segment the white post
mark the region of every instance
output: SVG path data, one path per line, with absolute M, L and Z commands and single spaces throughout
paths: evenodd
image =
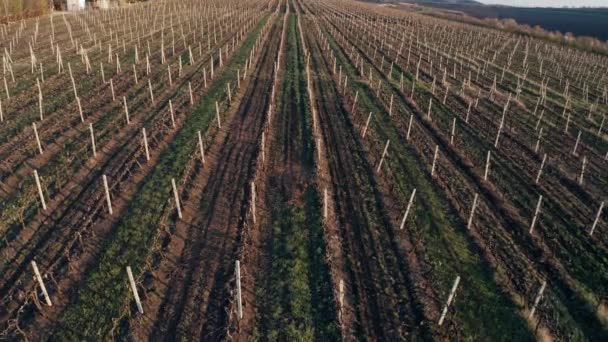
M 91 139 L 93 154 L 94 158 L 96 158 L 97 154 L 96 150 L 95 137 L 93 129 L 93 126 L 91 122 L 89 125 Z
M 536 309 L 536 308 L 540 301 L 542 297 L 544 291 L 546 287 L 546 281 L 543 281 L 543 282 L 538 292 L 534 301 L 533 306 L 528 317 L 531 318 L 534 316 Z
M 389 146 L 390 142 L 388 139 L 383 152 L 379 163 L 377 168 L 377 172 L 379 173 L 384 159 L 387 153 L 387 150 Z
M 543 131 L 543 130 L 542 126 L 539 131 L 538 137 L 537 140 L 535 147 L 535 153 L 537 153 L 539 149 L 540 145 L 540 143 Z
M 108 211 L 111 216 L 113 213 L 110 194 L 108 184 L 106 175 L 103 175 L 103 182 L 105 190 L 106 197 L 108 206 Z
M 251 198 L 252 211 L 252 215 L 253 223 L 256 223 L 256 197 L 255 184 L 252 180 L 251 185 L 251 192 L 252 200 Z
M 539 181 L 541 176 L 544 165 L 546 160 L 547 155 L 546 152 L 543 156 L 539 170 L 535 181 L 535 184 L 538 184 Z
M 201 157 L 202 164 L 205 164 L 205 158 L 203 142 L 201 132 L 199 129 L 198 134 L 199 145 L 200 149 Z
M 146 130 L 145 126 L 144 128 L 142 128 L 143 137 L 145 153 L 146 157 L 146 160 L 149 161 L 150 159 L 148 142 L 147 137 Z
M 33 268 L 36 278 L 42 290 L 45 301 L 48 306 L 52 306 L 52 303 L 49 296 L 46 288 L 43 282 L 43 280 L 40 273 L 36 263 L 35 261 L 31 261 L 31 264 Z
M 471 229 L 472 224 L 474 215 L 478 201 L 478 195 L 477 192 L 474 196 L 472 207 L 469 218 L 468 217 L 467 229 Z
M 144 314 L 143 309 L 140 299 L 132 272 L 131 268 L 132 267 L 128 266 L 126 268 L 131 288 L 132 291 L 137 305 L 138 310 L 140 314 Z
M 176 207 L 178 214 L 179 219 L 182 219 L 182 215 L 180 202 L 178 193 L 176 185 L 175 180 L 173 177 L 171 181 L 172 182 L 172 186 L 174 195 L 174 198 L 176 203 Z
M 453 145 L 454 136 L 455 136 L 456 121 L 456 117 L 453 118 L 451 133 L 450 142 L 451 145 Z
M 416 192 L 416 188 L 414 188 L 410 197 L 408 204 L 400 225 L 400 230 L 402 230 L 403 229 L 408 216 L 411 209 Z
M 438 323 L 439 327 L 440 326 L 442 325 L 445 318 L 450 305 L 453 300 L 456 291 L 460 281 L 460 276 L 457 276 L 454 282 L 448 298 L 446 303 L 444 307 Z
M 243 315 L 242 308 L 241 285 L 241 283 L 240 260 L 236 260 L 236 266 L 235 264 L 236 271 L 236 275 L 237 295 L 237 301 L 238 319 L 242 319 Z
M 581 172 L 579 176 L 578 182 L 580 186 L 581 184 L 582 186 L 583 182 L 584 174 L 587 161 L 586 156 L 584 157 L 583 158 Z
M 576 155 L 577 147 L 578 147 L 581 136 L 581 130 L 579 130 L 577 137 L 572 153 L 572 155 Z
M 540 211 L 542 201 L 543 197 L 544 196 L 540 195 L 538 200 L 534 216 L 533 217 L 532 222 L 529 231 L 530 235 L 531 234 L 536 223 L 538 215 Z
M 431 112 L 432 110 L 432 96 L 429 100 L 429 106 L 427 112 L 427 118 L 430 120 L 432 120 Z
M 192 106 L 194 105 L 193 94 L 191 84 L 191 82 L 188 82 L 189 94 L 191 107 Z
M 492 151 L 488 150 L 487 154 L 485 170 L 484 175 L 484 181 L 487 181 L 489 173 L 490 162 L 491 158 L 491 152 Z
M 39 135 L 37 129 L 36 123 L 34 122 L 32 123 L 34 134 L 35 134 L 35 138 L 37 142 L 38 147 L 40 155 L 44 154 L 43 153 L 43 151 L 40 139 L 39 140 Z
M 366 133 L 372 116 L 372 112 L 370 112 L 367 119 L 362 135 L 362 138 L 365 138 Z
M 324 190 L 324 207 L 323 211 L 324 215 L 324 219 L 327 219 L 328 217 L 328 194 L 327 187 L 325 187 Z
M 433 162 L 432 163 L 431 176 L 434 176 L 436 163 L 437 158 L 438 154 L 438 145 L 436 145 L 434 152 Z
M 154 102 L 154 97 L 152 88 L 150 79 L 148 79 L 148 83 L 150 96 L 152 104 L 154 104 L 155 100 Z
M 124 110 L 127 124 L 130 124 L 129 113 L 126 98 L 124 95 L 123 98 Z
M 410 141 L 409 140 L 412 126 L 413 118 L 413 114 L 410 115 L 410 116 L 407 132 L 406 136 L 406 140 Z
M 42 204 L 43 210 L 45 210 L 47 209 L 46 204 L 43 193 L 39 177 L 37 170 L 34 170 L 34 174 L 35 180 L 37 187 L 40 199 Z
M 221 123 L 219 111 L 219 106 L 217 101 L 215 101 L 216 113 L 218 124 L 218 128 L 222 129 L 221 128 Z
M 110 85 L 113 102 L 114 101 L 116 100 L 115 97 L 115 93 L 113 85 L 113 81 L 114 80 L 110 79 Z
M 174 111 L 172 104 L 172 100 L 170 98 L 169 101 L 170 116 L 172 123 L 172 127 L 175 128 L 176 128 L 175 120 Z
M 597 225 L 601 216 L 602 211 L 604 206 L 604 202 L 601 202 L 600 206 L 595 218 L 594 222 L 590 231 L 590 235 L 592 236 Z

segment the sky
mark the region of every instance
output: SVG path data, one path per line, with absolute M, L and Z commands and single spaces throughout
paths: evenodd
M 498 4 L 514 6 L 535 7 L 561 7 L 565 6 L 576 7 L 580 7 L 584 6 L 589 7 L 608 7 L 608 0 L 476 0 L 486 4 Z

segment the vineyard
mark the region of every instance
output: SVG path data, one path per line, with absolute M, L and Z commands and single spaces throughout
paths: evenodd
M 524 35 L 460 23 L 408 11 L 406 7 L 381 6 L 348 0 L 156 0 L 105 10 L 59 13 L 16 21 L 0 26 L 4 78 L 0 84 L 0 340 L 215 340 L 330 341 L 341 340 L 608 341 L 608 154 L 608 57 Z

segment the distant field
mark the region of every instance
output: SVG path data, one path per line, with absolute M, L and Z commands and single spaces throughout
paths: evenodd
M 447 4 L 433 3 L 425 3 L 426 6 L 463 12 L 471 16 L 479 18 L 495 18 L 504 19 L 511 18 L 522 24 L 526 24 L 532 26 L 538 25 L 548 30 L 559 31 L 563 33 L 570 32 L 579 36 L 589 36 L 604 40 L 608 40 L 608 9 L 572 9 L 550 8 L 532 8 L 510 7 L 490 6 Z

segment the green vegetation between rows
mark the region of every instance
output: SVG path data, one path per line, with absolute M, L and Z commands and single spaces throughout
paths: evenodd
M 275 341 L 310 341 L 314 340 L 327 341 L 339 340 L 339 332 L 329 268 L 325 261 L 325 246 L 323 226 L 320 214 L 321 205 L 318 193 L 310 181 L 314 176 L 314 147 L 311 129 L 311 113 L 307 94 L 305 70 L 302 47 L 298 36 L 296 15 L 290 15 L 287 22 L 285 69 L 280 96 L 280 108 L 274 120 L 298 123 L 293 130 L 291 125 L 276 125 L 277 142 L 282 142 L 291 139 L 287 146 L 294 146 L 296 167 L 303 170 L 306 189 L 301 199 L 293 200 L 295 194 L 272 179 L 269 183 L 270 190 L 267 200 L 271 210 L 269 238 L 265 242 L 270 261 L 270 276 L 262 281 L 256 292 L 262 311 L 254 333 L 257 339 Z M 289 151 L 283 150 L 280 157 L 284 158 Z
M 350 87 L 359 93 L 357 105 L 364 113 L 371 112 L 376 113 L 374 122 L 370 127 L 382 145 L 389 138 L 391 142 L 389 156 L 385 161 L 384 176 L 392 180 L 401 202 L 406 204 L 413 187 L 417 189 L 414 214 L 407 226 L 413 234 L 423 239 L 426 248 L 423 257 L 432 268 L 435 291 L 445 300 L 456 276 L 460 275 L 462 279 L 452 313 L 448 316 L 458 327 L 461 339 L 468 340 L 509 341 L 514 340 L 523 341 L 532 340 L 533 336 L 518 312 L 518 308 L 494 281 L 492 270 L 482 259 L 478 251 L 468 237 L 462 222 L 456 217 L 439 187 L 430 176 L 429 166 L 417 156 L 417 152 L 404 139 L 404 134 L 394 124 L 366 82 L 359 79 L 353 67 L 348 61 L 342 49 L 333 38 L 324 31 L 344 73 L 348 75 Z
M 128 285 L 125 267 L 130 265 L 136 277 L 139 273 L 143 262 L 151 252 L 150 247 L 160 218 L 169 202 L 171 178 L 179 179 L 195 147 L 197 130 L 205 131 L 215 116 L 215 101 L 224 96 L 227 82 L 235 82 L 237 70 L 243 66 L 268 17 L 258 23 L 232 58 L 225 66 L 223 70 L 210 87 L 207 94 L 194 112 L 189 115 L 173 141 L 161 154 L 161 159 L 141 186 L 116 225 L 111 236 L 103 244 L 97 264 L 93 266 L 79 293 L 79 297 L 61 316 L 53 333 L 54 339 L 69 340 L 88 338 L 105 338 L 124 303 L 124 298 L 129 295 Z

